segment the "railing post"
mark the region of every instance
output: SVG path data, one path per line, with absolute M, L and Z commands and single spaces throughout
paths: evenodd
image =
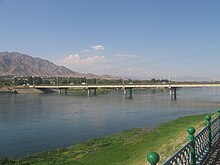
M 210 149 L 212 145 L 212 141 L 211 128 L 211 122 L 210 124 L 211 117 L 208 113 L 205 117 L 206 125 L 208 128 L 208 137 L 209 141 L 208 139 L 209 149 Z
M 160 158 L 158 153 L 154 152 L 149 152 L 147 155 L 147 159 L 150 163 L 151 165 L 155 165 L 159 162 Z
M 219 121 L 218 128 L 219 128 L 218 133 L 219 136 L 218 136 L 220 139 L 220 107 L 218 110 L 218 117 Z
M 218 111 L 217 109 L 218 112 L 219 117 L 220 115 L 220 108 L 218 108 Z
M 189 135 L 188 136 L 188 140 L 190 143 L 190 165 L 196 165 L 195 150 L 195 139 L 194 135 L 195 131 L 195 128 L 191 127 L 189 127 L 187 131 Z

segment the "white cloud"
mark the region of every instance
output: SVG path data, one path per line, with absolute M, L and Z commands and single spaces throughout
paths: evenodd
M 69 55 L 69 56 L 64 58 L 63 61 L 63 65 L 66 66 L 70 66 L 79 64 L 81 59 L 80 58 L 79 54 L 74 54 L 76 55 Z
M 81 60 L 81 63 L 84 64 L 90 64 L 102 61 L 104 60 L 104 56 L 98 56 L 94 55 L 96 56 L 91 56 Z
M 95 63 L 99 62 L 104 61 L 105 57 L 104 56 L 100 56 L 94 55 L 96 56 L 90 56 L 85 58 L 81 58 L 79 54 L 74 54 L 76 55 L 70 55 L 64 58 L 63 61 L 63 65 L 68 67 L 80 65 L 86 65 Z
M 134 54 L 118 54 L 117 57 L 124 58 L 137 58 L 138 56 Z
M 81 52 L 87 53 L 91 51 L 86 49 Z
M 90 47 L 93 48 L 91 49 L 98 51 L 105 50 L 105 47 L 102 45 L 95 45 Z

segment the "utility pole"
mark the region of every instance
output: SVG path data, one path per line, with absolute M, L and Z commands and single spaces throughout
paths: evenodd
M 171 82 L 171 77 L 169 72 L 169 85 Z

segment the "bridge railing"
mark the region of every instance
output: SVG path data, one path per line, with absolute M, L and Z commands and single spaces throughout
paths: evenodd
M 211 116 L 206 114 L 205 118 L 206 126 L 195 136 L 194 137 L 195 129 L 196 128 L 190 127 L 189 127 L 187 131 L 188 133 L 188 143 L 172 156 L 162 164 L 165 165 L 194 165 L 201 164 L 205 159 L 210 150 L 216 143 L 220 137 L 220 110 L 218 110 L 218 115 L 215 119 L 211 121 Z M 158 164 L 159 160 L 159 155 L 155 152 L 152 152 L 148 153 L 147 158 L 150 164 L 154 165 Z

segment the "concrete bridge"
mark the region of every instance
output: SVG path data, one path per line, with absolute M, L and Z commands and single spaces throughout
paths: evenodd
M 122 89 L 124 90 L 124 94 L 129 96 L 129 98 L 132 98 L 132 89 L 137 88 L 166 88 L 170 89 L 171 100 L 172 99 L 177 100 L 177 88 L 192 88 L 211 87 L 220 87 L 220 84 L 208 83 L 199 83 L 197 84 L 123 84 L 111 85 L 113 84 L 101 85 L 97 84 L 93 85 L 84 84 L 80 85 L 30 85 L 29 88 L 44 89 L 57 89 L 60 94 L 63 89 L 67 94 L 67 90 L 70 89 L 83 89 L 87 90 L 89 96 L 90 95 L 92 90 L 93 92 L 93 94 L 96 95 L 96 91 L 98 88 L 109 89 Z

